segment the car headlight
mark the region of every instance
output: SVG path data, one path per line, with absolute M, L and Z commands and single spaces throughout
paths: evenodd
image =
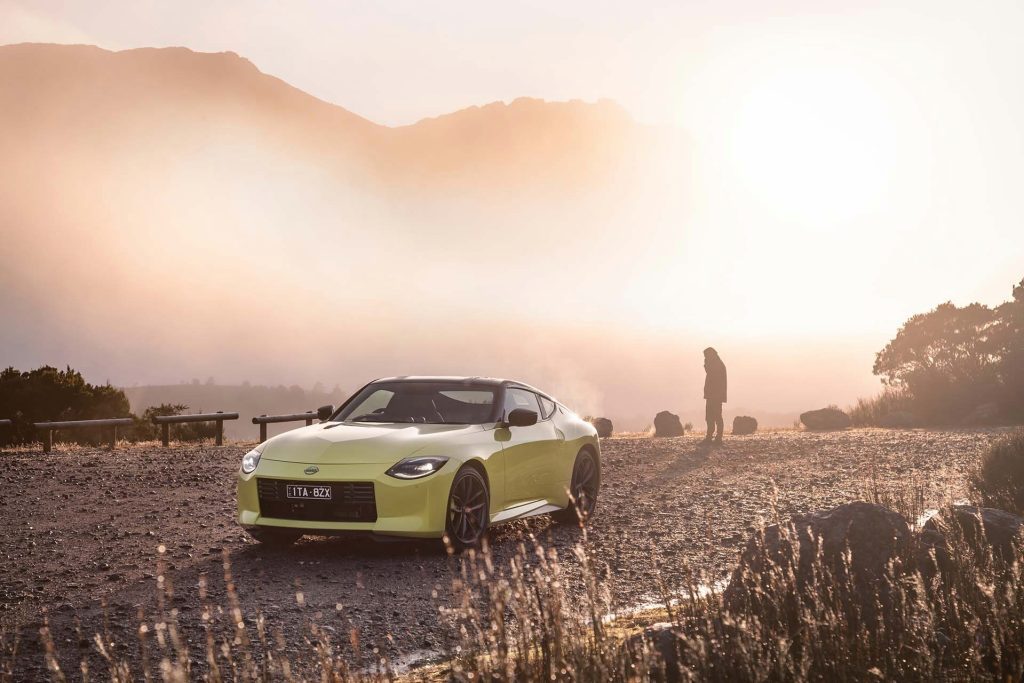
M 241 469 L 244 474 L 249 474 L 256 470 L 262 454 L 262 445 L 253 449 L 244 455 L 242 460 Z
M 442 468 L 444 464 L 448 461 L 448 457 L 436 456 L 427 456 L 423 457 L 413 457 L 404 459 L 399 462 L 388 470 L 386 474 L 395 478 L 402 479 L 415 479 L 427 476 L 436 472 Z

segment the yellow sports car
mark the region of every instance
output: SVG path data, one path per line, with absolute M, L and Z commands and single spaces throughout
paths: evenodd
M 566 521 L 585 521 L 594 511 L 601 480 L 599 441 L 594 427 L 546 393 L 519 382 L 487 378 L 401 377 L 377 380 L 366 385 L 335 411 L 331 405 L 319 409 L 320 423 L 281 434 L 262 443 L 243 457 L 238 479 L 238 522 L 259 542 L 290 545 L 304 534 L 325 535 L 356 533 L 425 538 L 445 538 L 458 549 L 479 544 L 490 525 L 549 512 Z

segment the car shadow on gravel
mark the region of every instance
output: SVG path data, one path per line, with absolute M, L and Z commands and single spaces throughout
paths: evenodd
M 233 557 L 236 562 L 248 557 L 283 557 L 308 559 L 396 558 L 417 556 L 430 557 L 444 557 L 445 549 L 442 543 L 434 538 L 426 540 L 378 538 L 355 536 L 316 536 L 308 535 L 294 545 L 283 547 L 273 547 L 260 544 L 250 544 L 236 552 Z

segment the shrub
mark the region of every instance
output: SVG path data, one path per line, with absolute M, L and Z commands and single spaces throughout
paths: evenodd
M 972 485 L 978 495 L 979 501 L 983 506 L 1000 508 L 1019 514 L 1024 514 L 1024 430 L 1019 430 L 1013 434 L 997 441 L 983 457 L 979 468 L 972 479 Z
M 160 427 L 152 423 L 152 418 L 158 416 L 167 416 L 183 414 L 190 409 L 188 405 L 163 403 L 158 406 L 152 406 L 146 409 L 140 418 L 136 418 L 135 431 L 135 440 L 154 440 L 160 437 Z M 198 441 L 215 438 L 216 434 L 216 424 L 211 422 L 172 424 L 169 431 L 170 439 L 178 441 Z
M 879 426 L 888 426 L 886 417 L 898 414 L 913 414 L 914 402 L 910 394 L 905 390 L 889 387 L 871 399 L 858 399 L 857 404 L 847 410 L 854 426 L 860 427 Z
M 39 421 L 76 420 L 123 417 L 130 416 L 129 403 L 123 391 L 110 385 L 95 385 L 87 383 L 80 373 L 69 367 L 62 371 L 50 366 L 44 366 L 24 373 L 10 366 L 0 373 L 0 417 L 13 419 L 14 425 L 9 441 L 18 445 L 38 440 L 33 423 Z M 99 443 L 102 438 L 102 431 L 89 429 L 69 432 L 64 436 L 80 443 Z
M 915 315 L 905 322 L 896 335 L 876 356 L 873 371 L 893 393 L 885 392 L 879 398 L 859 402 L 854 416 L 855 424 L 878 425 L 878 418 L 896 411 L 889 403 L 896 400 L 900 412 L 909 413 L 928 424 L 959 424 L 981 406 L 994 405 L 999 416 L 1024 421 L 1024 279 L 1013 290 L 1013 298 L 993 309 L 977 303 L 959 307 L 947 302 L 926 313 Z

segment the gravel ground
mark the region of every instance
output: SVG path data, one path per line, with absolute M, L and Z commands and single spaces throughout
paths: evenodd
M 228 559 L 243 609 L 250 618 L 260 610 L 285 635 L 286 648 L 308 651 L 301 634 L 310 616 L 336 630 L 341 641 L 357 625 L 364 648 L 376 646 L 394 656 L 441 649 L 451 641 L 437 616 L 459 564 L 434 543 L 307 538 L 288 551 L 267 551 L 251 541 L 234 523 L 234 476 L 247 444 L 228 446 L 135 446 L 113 450 L 71 448 L 48 453 L 21 451 L 0 453 L 0 622 L 7 651 L 16 630 L 21 635 L 16 656 L 0 655 L 14 671 L 14 680 L 34 680 L 45 675 L 38 633 L 45 607 L 64 669 L 76 673 L 81 652 L 96 657 L 90 635 L 109 627 L 116 653 L 137 661 L 139 614 L 152 625 L 157 609 L 159 575 L 174 592 L 166 608 L 175 608 L 194 657 L 203 658 L 199 578 L 205 576 L 211 603 L 227 605 L 223 561 Z M 659 571 L 669 587 L 682 586 L 687 565 L 713 579 L 726 576 L 746 535 L 761 519 L 824 508 L 866 496 L 873 479 L 883 490 L 923 490 L 928 504 L 965 496 L 964 477 L 1000 430 L 853 430 L 827 433 L 780 431 L 727 439 L 725 445 L 705 450 L 694 436 L 673 439 L 615 438 L 602 441 L 604 485 L 588 541 L 618 609 L 654 599 Z M 560 550 L 565 566 L 575 563 L 568 550 L 581 539 L 581 532 L 543 517 L 495 528 L 491 541 L 498 562 L 508 559 L 531 534 Z M 226 616 L 214 609 L 215 622 Z

